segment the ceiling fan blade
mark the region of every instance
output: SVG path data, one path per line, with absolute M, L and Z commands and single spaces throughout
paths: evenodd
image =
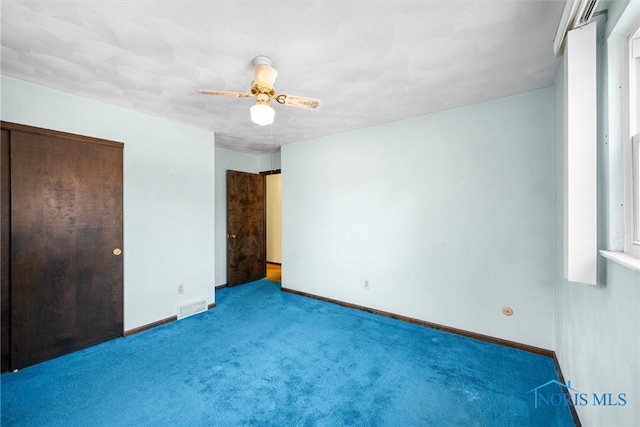
M 309 98 L 283 94 L 275 96 L 276 101 L 281 104 L 311 110 L 319 110 L 322 105 L 321 101 L 318 99 Z
M 232 92 L 225 91 L 205 90 L 199 90 L 200 94 L 211 95 L 223 96 L 232 97 L 241 97 L 241 98 L 254 96 L 253 95 L 248 93 Z
M 266 64 L 257 64 L 255 74 L 254 83 L 259 86 L 270 90 L 273 89 L 274 84 L 278 73 L 276 69 Z

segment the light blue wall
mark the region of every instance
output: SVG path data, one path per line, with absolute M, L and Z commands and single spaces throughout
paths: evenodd
M 555 220 L 556 238 L 556 337 L 555 350 L 565 378 L 571 381 L 574 388 L 580 392 L 591 394 L 615 393 L 626 393 L 628 403 L 623 407 L 605 407 L 590 404 L 576 407 L 583 426 L 623 426 L 640 425 L 640 274 L 611 261 L 601 258 L 598 267 L 599 285 L 594 286 L 566 281 L 563 276 L 562 228 L 563 224 L 563 90 L 564 84 L 562 67 L 558 72 L 555 82 L 555 145 L 556 168 L 555 174 L 556 204 Z M 599 248 L 607 249 L 609 239 L 615 239 L 621 232 L 622 223 L 615 212 L 619 209 L 619 195 L 609 193 L 621 188 L 621 183 L 611 183 L 610 179 L 622 179 L 620 160 L 617 156 L 609 157 L 611 153 L 620 153 L 621 138 L 607 138 L 607 115 L 610 110 L 606 97 L 600 95 L 599 108 L 598 176 L 599 206 Z M 628 1 L 607 2 L 602 8 L 608 8 L 608 19 L 604 33 L 609 34 Z M 604 60 L 598 77 L 601 95 L 606 85 L 608 71 Z M 603 43 L 599 49 L 599 57 L 606 60 L 606 51 Z
M 11 122 L 117 141 L 124 143 L 124 329 L 128 330 L 175 315 L 177 306 L 205 296 L 210 304 L 214 298 L 214 134 L 210 132 L 28 83 L 2 76 L 2 120 Z M 180 282 L 185 286 L 185 294 L 177 295 L 177 287 Z
M 554 211 L 553 126 L 553 89 L 548 89 L 282 147 L 282 251 L 284 287 L 540 347 L 553 349 Z M 516 313 L 509 318 L 502 314 L 501 308 L 509 304 Z M 364 279 L 370 282 L 370 289 L 364 289 Z

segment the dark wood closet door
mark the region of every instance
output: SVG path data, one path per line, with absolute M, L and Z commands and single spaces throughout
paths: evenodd
M 11 131 L 11 350 L 11 369 L 24 367 L 122 335 L 123 329 L 123 258 L 118 252 L 122 245 L 122 146 L 85 142 L 54 135 Z
M 227 285 L 232 286 L 264 278 L 266 274 L 266 236 L 265 213 L 265 179 L 263 175 L 227 170 L 227 231 L 228 235 L 227 244 Z

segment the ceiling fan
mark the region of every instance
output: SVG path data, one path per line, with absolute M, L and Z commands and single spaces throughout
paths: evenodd
M 321 105 L 321 101 L 316 99 L 284 94 L 277 94 L 274 87 L 274 83 L 278 73 L 276 69 L 272 67 L 272 60 L 265 56 L 257 56 L 251 61 L 255 68 L 255 76 L 249 93 L 208 90 L 199 90 L 201 94 L 244 98 L 247 97 L 256 97 L 256 103 L 250 108 L 251 118 L 252 121 L 262 126 L 268 125 L 273 123 L 275 113 L 270 103 L 271 99 L 275 100 L 279 104 L 301 108 L 314 111 L 320 109 Z

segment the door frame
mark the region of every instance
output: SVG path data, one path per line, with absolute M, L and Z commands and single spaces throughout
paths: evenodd
M 268 198 L 268 189 L 266 186 L 266 176 L 265 178 L 265 245 L 266 247 L 268 237 L 267 226 L 267 221 L 268 219 L 266 205 Z M 260 172 L 260 175 L 266 175 L 264 176 L 273 175 L 281 175 L 281 169 L 277 169 L 273 170 Z M 268 264 L 269 262 L 266 256 L 267 251 L 265 246 L 265 258 Z M 280 263 L 276 263 L 280 265 L 282 264 Z

